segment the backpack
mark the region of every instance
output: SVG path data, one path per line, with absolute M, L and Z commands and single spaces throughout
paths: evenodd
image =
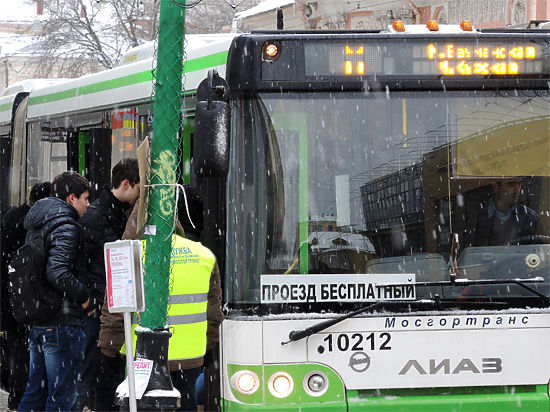
M 11 257 L 8 268 L 9 278 L 9 299 L 13 315 L 17 322 L 24 325 L 42 324 L 52 318 L 61 308 L 63 298 L 61 293 L 54 289 L 45 276 L 48 251 L 46 248 L 45 241 L 50 233 L 59 226 L 66 224 L 73 224 L 78 225 L 75 221 L 65 220 L 54 224 L 42 235 L 26 241 Z

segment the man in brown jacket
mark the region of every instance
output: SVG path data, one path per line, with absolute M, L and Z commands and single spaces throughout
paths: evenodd
M 101 370 L 106 372 L 105 379 L 117 382 L 109 388 L 103 388 L 105 397 L 111 400 L 111 409 L 97 409 L 100 410 L 117 410 L 113 402 L 117 385 L 123 380 L 124 376 L 120 372 L 124 370 L 124 362 L 121 358 L 119 353 L 124 341 L 124 325 L 122 313 L 109 313 L 106 305 L 102 308 L 101 327 L 98 345 L 101 351 Z M 169 367 L 173 384 L 181 393 L 181 410 L 197 410 L 196 401 L 195 384 L 204 363 L 204 357 L 184 360 L 169 360 Z M 203 227 L 203 214 L 202 201 L 198 195 L 191 187 L 186 185 L 185 187 L 188 205 L 187 209 L 182 195 L 178 204 L 180 227 L 176 230 L 191 240 L 198 241 Z M 207 309 L 207 353 L 215 347 L 219 340 L 219 327 L 224 318 L 221 308 L 222 295 L 219 268 L 216 262 L 213 268 L 210 278 Z M 139 206 L 137 203 L 129 219 L 123 239 L 139 239 L 140 235 L 137 230 L 137 211 Z M 191 217 L 192 224 L 189 220 L 187 211 Z M 109 379 L 111 375 L 118 379 Z

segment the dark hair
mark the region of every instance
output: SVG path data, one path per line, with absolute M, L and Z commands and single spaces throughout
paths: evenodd
M 46 197 L 50 196 L 51 187 L 51 183 L 49 182 L 44 182 L 40 183 L 36 183 L 36 184 L 32 186 L 29 197 L 29 202 L 34 204 L 35 203 L 39 200 Z
M 203 202 L 197 191 L 189 185 L 183 185 L 187 199 L 188 209 L 192 221 L 195 226 L 195 229 L 189 220 L 186 207 L 184 194 L 180 192 L 178 202 L 178 215 L 180 223 L 186 233 L 192 233 L 198 236 L 201 234 L 203 227 Z
M 112 172 L 112 177 L 111 179 L 113 188 L 118 188 L 123 181 L 127 179 L 132 186 L 140 182 L 139 170 L 138 163 L 137 159 L 131 158 L 126 158 L 121 160 L 113 167 Z
M 74 194 L 78 199 L 86 191 L 90 192 L 91 188 L 89 182 L 83 177 L 75 171 L 66 171 L 56 176 L 52 182 L 51 187 L 51 196 L 65 200 L 70 194 Z

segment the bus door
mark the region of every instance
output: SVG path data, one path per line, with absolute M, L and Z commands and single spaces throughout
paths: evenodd
M 0 210 L 2 215 L 9 206 L 9 189 L 8 191 L 10 177 L 11 155 L 11 144 L 12 146 L 11 133 L 8 126 L 4 127 L 0 127 Z
M 12 152 L 11 165 L 10 188 L 10 195 L 9 206 L 21 206 L 26 200 L 26 156 L 27 150 L 26 146 L 27 141 L 26 136 L 26 121 L 28 97 L 25 97 L 18 106 L 13 116 L 12 137 Z
M 95 193 L 91 193 L 91 201 L 95 199 L 99 193 L 103 185 L 110 183 L 111 163 L 111 129 L 101 128 L 95 128 L 83 131 L 82 130 L 70 132 L 68 138 L 68 146 L 67 161 L 69 169 L 76 171 L 88 180 L 94 189 Z

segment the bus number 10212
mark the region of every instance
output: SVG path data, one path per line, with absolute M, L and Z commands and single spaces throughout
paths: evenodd
M 375 333 L 364 334 L 360 333 L 346 334 L 328 334 L 323 340 L 326 344 L 327 352 L 338 351 L 344 352 L 349 350 L 354 351 L 363 351 L 368 350 L 372 351 L 377 350 L 391 350 L 390 341 L 391 341 L 391 337 L 390 333 L 385 332 L 378 335 L 377 337 Z

